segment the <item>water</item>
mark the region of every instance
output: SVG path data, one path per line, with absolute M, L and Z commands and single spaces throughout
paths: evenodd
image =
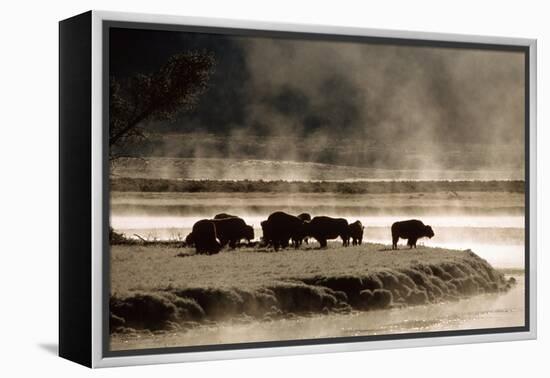
M 162 333 L 154 335 L 149 333 L 139 333 L 129 336 L 114 336 L 111 341 L 111 348 L 115 350 L 195 345 L 207 345 L 246 342 L 270 341 L 389 334 L 395 334 L 457 330 L 523 326 L 525 321 L 524 314 L 524 275 L 515 275 L 518 284 L 506 293 L 480 295 L 455 302 L 450 302 L 366 312 L 354 312 L 344 315 L 340 314 L 320 315 L 270 321 L 253 321 L 242 319 L 219 323 L 199 326 L 179 331 Z
M 138 229 L 164 230 L 177 228 L 186 230 L 191 229 L 193 225 L 198 219 L 202 219 L 204 215 L 200 214 L 189 216 L 151 215 L 118 215 L 115 213 L 111 218 L 111 223 L 114 228 L 119 230 Z M 422 219 L 425 224 L 429 224 L 433 227 L 480 228 L 523 228 L 524 222 L 524 216 L 453 216 L 423 216 Z M 365 226 L 372 227 L 388 227 L 398 219 L 410 217 L 408 214 L 399 214 L 390 216 L 374 216 L 366 218 L 350 217 L 348 215 L 349 220 L 357 218 L 363 222 Z M 255 225 L 260 230 L 259 223 L 266 219 L 269 214 L 261 215 L 244 215 L 238 214 L 245 220 L 247 224 Z M 343 216 L 338 214 L 326 214 L 334 217 Z
M 524 217 L 519 215 L 428 215 L 420 217 L 424 223 L 429 224 L 434 228 L 436 235 L 433 239 L 421 239 L 418 245 L 434 246 L 461 250 L 470 249 L 497 268 L 524 268 Z M 206 217 L 201 214 L 190 216 L 156 215 L 121 215 L 114 213 L 111 218 L 111 223 L 114 228 L 130 237 L 137 235 L 152 240 L 183 240 L 190 231 L 196 221 Z M 347 217 L 349 221 L 360 220 L 366 227 L 363 241 L 387 244 L 391 244 L 391 224 L 397 220 L 409 219 L 411 214 L 399 214 L 391 216 Z M 247 224 L 253 225 L 257 241 L 262 234 L 260 223 L 268 217 L 264 215 L 248 215 L 242 216 Z M 334 216 L 342 216 L 338 214 L 328 214 Z

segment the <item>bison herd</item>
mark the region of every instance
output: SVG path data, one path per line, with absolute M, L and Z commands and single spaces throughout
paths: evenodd
M 335 218 L 327 216 L 317 216 L 312 218 L 307 212 L 295 216 L 281 211 L 277 211 L 269 215 L 267 219 L 261 222 L 261 226 L 263 235 L 260 242 L 262 246 L 271 247 L 277 250 L 291 246 L 297 248 L 304 243 L 309 244 L 309 238 L 313 238 L 319 243 L 321 248 L 327 247 L 327 241 L 340 238 L 344 246 L 355 245 L 362 245 L 364 227 L 359 220 L 352 223 L 343 218 Z M 237 216 L 223 213 L 217 215 L 212 219 L 205 219 L 197 221 L 193 226 L 192 230 L 185 240 L 187 246 L 194 246 L 197 254 L 216 254 L 227 245 L 232 249 L 237 247 L 242 240 L 246 240 L 250 244 L 255 237 L 253 227 L 246 224 L 244 220 Z M 424 237 L 433 237 L 434 233 L 431 227 L 418 220 L 409 220 L 394 223 L 391 228 L 392 236 L 392 249 L 397 249 L 398 238 L 407 239 L 407 245 L 411 248 L 416 248 L 417 239 Z

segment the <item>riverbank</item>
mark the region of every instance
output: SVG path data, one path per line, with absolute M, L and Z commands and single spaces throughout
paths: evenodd
M 268 320 L 315 314 L 343 314 L 355 311 L 367 311 L 455 301 L 480 294 L 505 292 L 513 286 L 513 282 L 471 251 L 460 251 L 438 248 L 422 248 L 393 251 L 380 244 L 363 244 L 363 246 L 344 248 L 334 244 L 325 250 L 310 248 L 273 252 L 263 248 L 245 248 L 235 251 L 227 251 L 211 256 L 195 255 L 191 249 L 143 245 L 111 246 L 111 332 L 120 334 L 140 330 L 154 331 L 192 328 L 198 325 L 235 319 Z

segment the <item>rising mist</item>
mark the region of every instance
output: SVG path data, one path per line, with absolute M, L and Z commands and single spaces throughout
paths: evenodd
M 510 179 L 524 176 L 524 56 L 521 52 L 441 47 L 429 47 L 315 39 L 265 38 L 194 33 L 149 32 L 140 37 L 142 31 L 114 29 L 111 36 L 111 75 L 121 77 L 154 70 L 174 52 L 192 50 L 206 51 L 214 54 L 217 65 L 206 92 L 194 112 L 182 114 L 173 121 L 153 122 L 145 126 L 149 136 L 149 142 L 124 151 L 127 156 L 252 159 L 306 162 L 395 170 L 404 169 L 421 171 L 450 170 L 505 170 L 511 172 Z

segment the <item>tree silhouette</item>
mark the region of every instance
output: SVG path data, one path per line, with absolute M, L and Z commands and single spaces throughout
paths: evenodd
M 173 119 L 179 112 L 191 110 L 197 103 L 200 96 L 207 88 L 207 84 L 214 67 L 214 58 L 212 54 L 197 52 L 187 52 L 171 56 L 166 63 L 157 71 L 151 74 L 140 74 L 121 80 L 111 77 L 110 82 L 109 144 L 111 161 L 117 158 L 115 150 L 146 139 L 146 135 L 142 126 L 147 122 Z

